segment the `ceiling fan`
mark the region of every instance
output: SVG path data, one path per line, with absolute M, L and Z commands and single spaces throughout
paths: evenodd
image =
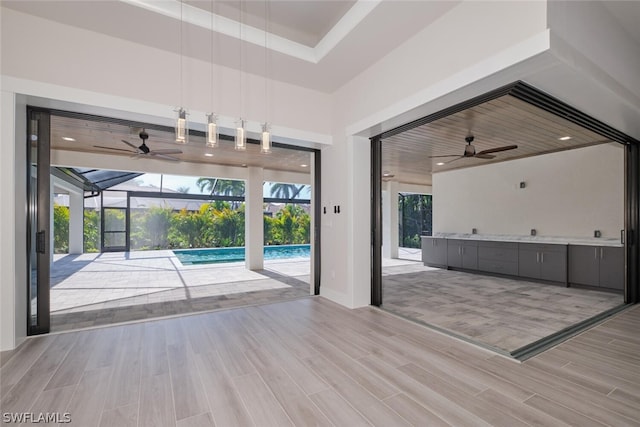
M 456 158 L 445 163 L 450 163 L 459 159 L 473 157 L 483 159 L 491 159 L 495 158 L 494 153 L 516 149 L 519 147 L 516 145 L 511 145 L 493 148 L 480 151 L 476 153 L 475 147 L 471 144 L 474 140 L 474 135 L 470 135 L 465 138 L 465 140 L 467 143 L 463 155 L 448 155 L 430 156 L 430 158 L 452 157 L 456 157 Z
M 179 149 L 164 149 L 152 150 L 146 145 L 146 141 L 149 137 L 148 133 L 143 128 L 138 135 L 142 141 L 142 144 L 138 147 L 125 140 L 120 140 L 125 144 L 131 148 L 131 149 L 116 148 L 96 145 L 93 147 L 116 151 L 122 151 L 134 154 L 130 157 L 136 159 L 141 157 L 150 156 L 165 160 L 177 162 L 181 159 L 170 155 L 175 154 L 180 154 L 183 152 Z

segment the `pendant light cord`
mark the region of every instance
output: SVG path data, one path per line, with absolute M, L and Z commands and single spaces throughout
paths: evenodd
M 184 100 L 183 95 L 184 91 L 183 74 L 183 0 L 181 0 L 180 3 L 180 67 L 179 71 L 180 87 L 180 108 L 183 108 L 184 104 Z
M 211 0 L 211 40 L 210 47 L 211 53 L 210 51 L 211 66 L 210 75 L 211 83 L 210 90 L 211 91 L 210 98 L 210 105 L 213 113 L 214 89 L 214 0 Z

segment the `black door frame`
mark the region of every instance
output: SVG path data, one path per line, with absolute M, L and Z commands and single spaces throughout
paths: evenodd
M 27 236 L 26 254 L 27 264 L 27 335 L 35 335 L 48 333 L 50 329 L 50 265 L 52 246 L 51 237 L 51 215 L 52 209 L 50 195 L 50 114 L 45 111 L 27 106 L 27 138 L 25 142 L 27 169 L 26 167 L 27 179 Z M 35 288 L 36 300 L 36 313 L 32 313 L 32 293 Z M 32 164 L 36 161 L 36 172 L 35 189 L 32 180 Z M 35 154 L 32 149 L 33 142 L 37 144 Z
M 39 117 L 37 130 L 39 142 L 46 140 L 46 150 L 43 144 L 42 151 L 43 165 L 38 161 L 38 168 L 47 168 L 47 186 L 38 184 L 38 195 L 40 199 L 45 200 L 50 204 L 49 196 L 50 190 L 49 184 L 50 154 L 50 119 L 52 115 L 63 117 L 97 121 L 108 123 L 116 123 L 131 127 L 154 129 L 169 132 L 175 131 L 172 127 L 155 124 L 55 109 L 27 106 L 27 135 L 31 135 L 31 120 Z M 314 168 L 312 200 L 314 208 L 314 230 L 313 273 L 313 295 L 319 295 L 321 282 L 321 149 L 299 146 L 273 141 L 272 146 L 277 147 L 313 153 Z M 49 237 L 51 205 L 44 213 L 42 209 L 36 212 L 41 216 L 40 223 L 47 216 L 47 224 L 44 236 L 44 243 L 45 253 L 38 255 L 38 271 L 46 280 L 46 288 L 43 292 L 38 294 L 38 316 L 45 316 L 35 326 L 31 328 L 31 308 L 29 299 L 30 291 L 26 292 L 28 296 L 27 322 L 29 335 L 48 333 L 50 326 L 50 309 L 49 288 L 51 243 Z M 27 278 L 31 277 L 30 251 L 37 241 L 29 234 L 35 225 L 35 217 L 32 221 L 30 213 L 36 213 L 35 207 L 28 203 L 27 210 L 28 217 L 27 232 Z M 25 147 L 27 151 L 27 195 L 32 191 L 30 182 L 31 166 L 31 156 L 30 141 L 27 141 Z M 190 129 L 189 135 L 204 137 L 206 132 Z M 220 140 L 233 141 L 235 137 L 228 135 L 220 134 Z M 261 145 L 259 140 L 248 138 L 247 143 Z M 127 215 L 127 229 L 130 228 L 129 215 Z M 38 286 L 45 285 L 44 281 L 38 281 Z M 129 232 L 127 232 L 127 247 L 129 244 Z M 28 287 L 32 280 L 28 279 Z
M 382 258 L 381 254 L 382 242 L 382 208 L 381 197 L 382 169 L 381 161 L 382 153 L 382 144 L 384 139 L 472 107 L 505 95 L 510 95 L 603 136 L 625 146 L 625 200 L 624 204 L 625 218 L 625 255 L 626 263 L 624 297 L 624 303 L 631 304 L 640 302 L 640 216 L 640 142 L 629 136 L 545 93 L 521 81 L 513 83 L 382 133 L 371 138 L 371 216 L 372 250 L 371 305 L 380 306 L 382 302 Z

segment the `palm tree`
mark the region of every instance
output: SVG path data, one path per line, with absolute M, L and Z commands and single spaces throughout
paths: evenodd
M 176 190 L 178 193 L 187 194 L 189 193 L 190 187 L 186 186 L 181 186 L 176 189 Z
M 295 198 L 307 185 L 300 185 L 281 183 L 273 183 L 271 187 L 270 192 L 271 196 L 276 198 L 291 199 Z
M 245 190 L 244 181 L 238 180 L 226 180 L 215 178 L 206 178 L 200 177 L 196 182 L 201 192 L 208 191 L 210 195 L 242 196 L 244 196 Z

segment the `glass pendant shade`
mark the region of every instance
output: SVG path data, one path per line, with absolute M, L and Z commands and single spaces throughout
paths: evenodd
M 246 133 L 244 127 L 244 120 L 241 119 L 238 124 L 238 126 L 236 130 L 235 145 L 235 149 L 241 151 L 245 151 L 246 149 Z
M 271 141 L 271 135 L 269 129 L 269 125 L 266 123 L 263 124 L 263 129 L 261 143 L 261 152 L 264 153 L 270 153 L 272 144 Z
M 216 115 L 212 113 L 207 115 L 207 132 L 206 147 L 214 148 L 218 146 L 218 129 Z
M 183 108 L 179 108 L 178 112 L 178 116 L 175 129 L 176 133 L 176 142 L 180 144 L 188 144 L 188 125 L 186 117 L 187 113 Z

